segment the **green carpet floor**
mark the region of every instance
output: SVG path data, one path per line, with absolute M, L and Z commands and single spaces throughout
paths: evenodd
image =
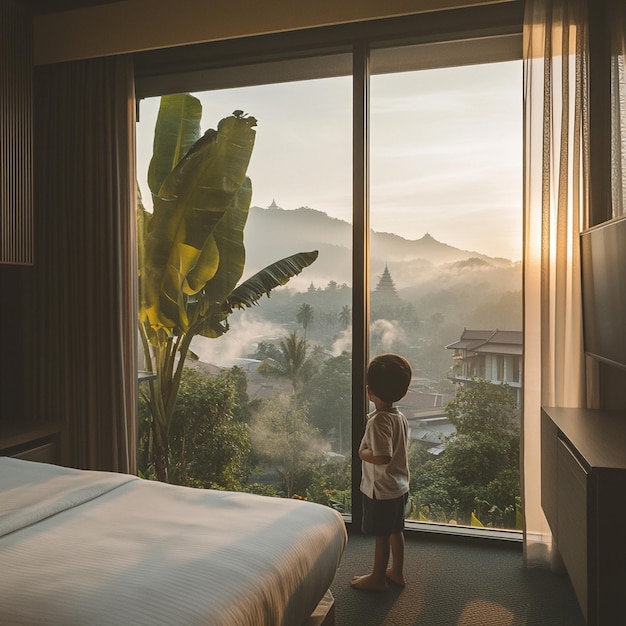
M 390 586 L 386 592 L 368 592 L 352 589 L 348 583 L 354 575 L 370 573 L 373 558 L 374 538 L 351 535 L 331 590 L 335 598 L 336 626 L 584 626 L 584 621 L 568 577 L 542 568 L 523 568 L 521 548 L 492 547 L 491 541 L 478 544 L 448 540 L 429 540 L 414 534 L 407 536 L 405 563 L 406 589 Z

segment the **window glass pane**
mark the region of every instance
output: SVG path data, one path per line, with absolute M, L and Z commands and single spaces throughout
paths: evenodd
M 171 482 L 309 499 L 350 513 L 351 373 L 352 124 L 351 79 L 347 76 L 195 93 L 202 106 L 202 132 L 237 110 L 257 119 L 255 142 L 247 172 L 253 188 L 250 209 L 244 231 L 245 265 L 239 284 L 283 258 L 302 252 L 318 251 L 318 257 L 298 275 L 259 300 L 257 306 L 234 311 L 228 317 L 229 330 L 215 339 L 196 334 L 191 343 L 173 418 L 169 445 Z M 152 210 L 146 183 L 160 98 L 142 101 L 138 134 L 138 178 L 145 205 Z M 149 406 L 143 402 L 139 457 L 142 472 L 154 472 Z M 149 383 L 141 383 L 144 395 L 149 396 Z
M 522 322 L 521 308 L 522 198 L 521 60 L 395 72 L 371 77 L 371 307 L 370 356 L 387 351 L 402 353 L 413 365 L 413 382 L 408 394 L 398 404 L 411 424 L 410 468 L 411 472 L 411 521 L 516 528 L 516 508 L 519 504 L 519 405 Z

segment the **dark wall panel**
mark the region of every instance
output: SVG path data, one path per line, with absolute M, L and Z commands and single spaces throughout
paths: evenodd
M 29 9 L 10 0 L 0 0 L 0 449 L 18 442 L 39 426 L 34 407 L 37 369 L 35 363 L 36 348 L 33 336 L 35 314 L 33 298 L 34 290 L 33 243 L 33 181 L 32 50 L 32 18 Z
M 32 16 L 28 9 L 10 0 L 0 0 L 0 135 L 2 139 L 0 146 L 0 263 L 33 264 L 33 206 L 32 189 L 33 185 L 32 164 L 32 78 L 33 72 L 32 55 L 33 41 Z

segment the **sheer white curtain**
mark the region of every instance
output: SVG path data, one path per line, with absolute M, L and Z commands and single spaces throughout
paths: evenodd
M 622 0 L 610 0 L 609 5 L 611 72 L 610 76 L 611 84 L 611 172 L 612 192 L 611 197 L 612 217 L 621 217 L 626 215 L 626 2 Z
M 541 508 L 540 406 L 585 407 L 585 366 L 583 353 L 579 245 L 579 233 L 587 201 L 588 179 L 586 90 L 587 78 L 587 33 L 585 0 L 526 0 L 524 30 L 524 399 L 524 416 L 522 434 L 522 490 L 525 521 L 524 557 L 527 565 L 548 564 L 557 556 L 548 525 Z

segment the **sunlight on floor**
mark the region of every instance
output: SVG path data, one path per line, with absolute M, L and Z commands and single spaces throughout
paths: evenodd
M 519 617 L 507 609 L 498 604 L 482 600 L 476 600 L 467 604 L 460 617 L 457 626 L 511 626 L 515 625 L 524 626 L 519 621 Z

